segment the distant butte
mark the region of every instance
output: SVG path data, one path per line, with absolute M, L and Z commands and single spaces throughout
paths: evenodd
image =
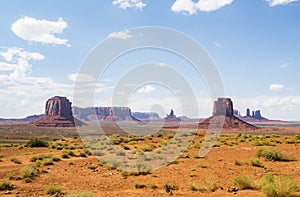
M 74 117 L 73 117 L 71 104 L 73 104 L 65 97 L 56 96 L 47 100 L 45 108 L 45 115 L 37 119 L 33 122 L 36 126 L 41 127 L 75 127 Z M 79 120 L 75 119 L 76 123 L 77 126 L 85 124 L 79 121 Z
M 234 116 L 233 103 L 231 99 L 229 98 L 218 98 L 214 103 L 212 116 L 200 122 L 198 126 L 199 129 L 217 128 L 230 129 L 256 129 L 258 128 Z

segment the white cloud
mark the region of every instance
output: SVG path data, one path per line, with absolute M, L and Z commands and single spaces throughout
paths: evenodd
M 271 7 L 281 5 L 286 5 L 293 2 L 297 2 L 299 0 L 266 0 L 269 4 Z
M 136 92 L 141 93 L 146 93 L 147 94 L 152 92 L 155 91 L 155 87 L 154 87 L 150 85 L 147 85 L 143 87 L 137 90 L 139 91 Z
M 186 12 L 190 14 L 191 15 L 195 14 L 197 11 L 196 3 L 195 3 L 191 0 L 176 0 L 172 6 L 171 10 L 175 12 L 182 12 L 186 13 Z
M 131 35 L 129 30 L 125 30 L 127 31 L 115 32 L 112 33 L 107 37 L 112 38 L 124 40 L 128 40 L 126 39 L 132 38 L 132 35 Z
M 68 79 L 74 82 L 82 83 L 89 82 L 94 82 L 95 80 L 96 79 L 92 76 L 87 74 L 70 74 L 68 77 Z
M 278 84 L 271 84 L 269 87 L 271 91 L 283 91 L 285 89 L 284 85 Z
M 21 48 L 13 47 L 14 48 L 9 48 L 5 51 L 0 51 L 0 54 L 6 62 L 0 62 L 1 65 L 6 65 L 3 67 L 7 70 L 12 71 L 6 76 L 8 80 L 21 81 L 27 82 L 26 81 L 25 77 L 32 73 L 31 67 L 31 64 L 28 62 L 32 60 L 36 60 L 40 61 L 44 59 L 45 58 L 42 54 L 33 52 L 28 52 Z
M 218 47 L 221 47 L 222 46 L 221 43 L 220 43 L 216 41 L 213 43 L 213 44 Z
M 133 8 L 142 10 L 142 9 L 147 6 L 146 5 L 142 0 L 115 0 L 111 3 L 115 6 L 117 6 L 122 9 Z
M 171 10 L 175 12 L 180 12 L 187 13 L 191 15 L 196 14 L 198 10 L 199 11 L 203 11 L 207 12 L 214 11 L 223 7 L 223 6 L 231 4 L 234 0 L 200 0 L 196 3 L 191 0 L 176 0 L 172 6 Z
M 289 63 L 284 63 L 279 66 L 281 68 L 287 68 L 289 65 Z
M 232 4 L 233 0 L 200 0 L 197 4 L 197 8 L 201 11 L 205 11 L 207 12 L 214 11 L 221 8 L 222 7 L 226 5 Z
M 68 26 L 67 22 L 60 18 L 56 21 L 40 20 L 33 18 L 25 16 L 24 16 L 12 24 L 11 29 L 16 35 L 24 40 L 34 42 L 42 43 L 46 44 L 61 45 L 72 46 L 68 43 L 68 39 L 62 39 L 55 36 L 59 34 L 63 33 L 63 30 Z

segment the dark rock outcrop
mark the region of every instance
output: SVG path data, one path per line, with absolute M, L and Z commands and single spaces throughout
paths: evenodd
M 76 119 L 74 122 L 74 118 L 72 114 L 71 102 L 65 97 L 56 96 L 47 100 L 45 108 L 45 115 L 39 118 L 34 121 L 34 124 L 39 127 L 75 127 L 75 122 L 76 121 L 76 125 L 82 125 L 83 123 L 77 120 Z
M 254 129 L 258 128 L 234 116 L 233 111 L 233 103 L 230 98 L 218 98 L 218 100 L 214 102 L 213 112 L 212 116 L 200 122 L 198 128 L 201 129 L 215 128 L 232 129 Z
M 176 117 L 176 115 L 175 115 L 173 110 L 171 108 L 170 114 L 167 114 L 165 120 L 165 121 L 170 122 L 176 122 L 181 121 L 181 119 Z
M 267 121 L 269 120 L 261 115 L 261 111 L 259 110 L 252 111 L 252 115 L 250 115 L 250 110 L 248 107 L 246 111 L 246 116 L 242 117 L 239 117 L 242 119 L 246 121 L 254 122 L 257 121 Z

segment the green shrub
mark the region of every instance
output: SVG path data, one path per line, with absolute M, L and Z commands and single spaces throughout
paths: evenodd
M 51 159 L 46 159 L 43 164 L 44 164 L 44 166 L 54 165 L 53 160 Z
M 10 183 L 10 179 L 9 178 L 5 178 L 1 183 L 0 181 L 0 191 L 4 190 L 8 190 L 12 189 L 12 187 Z
M 296 183 L 291 177 L 286 175 L 278 176 L 273 176 L 273 174 L 271 173 L 267 173 L 263 178 L 261 185 L 261 189 L 264 194 L 269 197 L 289 197 L 294 196 L 295 192 L 299 191 L 298 190 L 298 187 Z
M 14 157 L 10 159 L 12 160 L 11 161 L 15 163 L 16 164 L 21 164 L 22 163 L 18 158 Z
M 77 192 L 73 192 L 65 196 L 68 197 L 93 197 L 94 196 L 92 192 L 80 191 L 75 191 Z
M 243 162 L 236 160 L 234 161 L 234 165 L 241 166 L 243 165 Z
M 238 176 L 233 179 L 233 184 L 239 188 L 240 190 L 249 189 L 255 189 L 256 187 L 254 181 L 249 177 L 245 175 L 240 175 L 242 176 Z
M 80 152 L 79 154 L 79 158 L 80 157 L 86 158 L 87 156 L 84 152 Z
M 137 190 L 138 189 L 146 188 L 146 185 L 145 184 L 141 184 L 136 182 L 135 181 L 134 186 Z
M 67 153 L 63 153 L 61 157 L 65 159 L 66 159 L 70 158 L 68 154 Z
M 21 171 L 21 176 L 24 181 L 27 182 L 31 182 L 34 177 L 37 176 L 38 172 L 36 168 L 34 166 L 30 165 L 29 166 L 25 166 L 21 169 L 20 173 Z
M 46 185 L 45 192 L 45 193 L 49 195 L 53 195 L 57 196 L 61 194 L 63 194 L 62 189 L 60 186 L 52 185 L 48 185 L 47 187 Z
M 251 159 L 250 161 L 250 165 L 256 167 L 264 167 L 264 166 L 261 161 L 260 159 Z
M 197 183 L 193 182 L 191 183 L 189 183 L 188 188 L 193 191 L 199 191 L 199 186 L 195 184 Z
M 26 147 L 48 147 L 48 142 L 41 140 L 37 138 L 33 138 L 35 139 L 31 139 L 26 143 Z
M 58 156 L 54 155 L 51 157 L 52 161 L 57 162 L 61 161 L 61 160 Z
M 150 184 L 150 186 L 148 186 L 152 189 L 157 189 L 158 187 L 158 186 L 154 184 Z
M 164 183 L 164 188 L 166 192 L 170 195 L 174 194 L 173 193 L 173 190 L 178 190 L 178 186 L 174 185 L 173 185 L 166 183 L 165 185 Z
M 293 161 L 295 160 L 295 156 L 291 155 L 288 155 L 284 154 L 279 150 L 267 149 L 261 148 L 256 151 L 256 155 L 259 157 L 262 157 L 266 159 L 266 160 L 273 161 Z

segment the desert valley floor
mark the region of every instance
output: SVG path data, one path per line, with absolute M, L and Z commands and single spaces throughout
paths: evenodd
M 52 128 L 37 128 L 32 125 L 1 125 L 0 168 L 0 196 L 16 196 L 20 197 L 31 196 L 122 196 L 130 197 L 135 196 L 250 196 L 266 196 L 262 185 L 267 175 L 271 174 L 275 177 L 288 177 L 288 183 L 300 186 L 300 132 L 300 128 L 296 126 L 279 126 L 269 125 L 257 130 L 242 131 L 238 130 L 224 130 L 211 151 L 203 158 L 199 157 L 199 153 L 204 137 L 205 131 L 187 128 L 194 136 L 188 147 L 177 160 L 161 168 L 148 170 L 144 173 L 132 173 L 121 170 L 119 163 L 113 166 L 107 164 L 100 157 L 105 155 L 104 147 L 97 152 L 87 149 L 80 139 L 76 134 L 76 129 Z M 135 137 L 118 133 L 118 129 L 112 126 L 109 138 L 124 151 L 129 150 L 141 154 L 163 148 L 174 136 L 174 132 L 182 132 L 172 128 L 163 129 L 155 135 Z M 277 153 L 269 158 L 267 153 Z M 34 147 L 43 145 L 47 147 Z M 29 140 L 36 138 L 40 140 Z M 97 159 L 93 154 L 98 155 Z

